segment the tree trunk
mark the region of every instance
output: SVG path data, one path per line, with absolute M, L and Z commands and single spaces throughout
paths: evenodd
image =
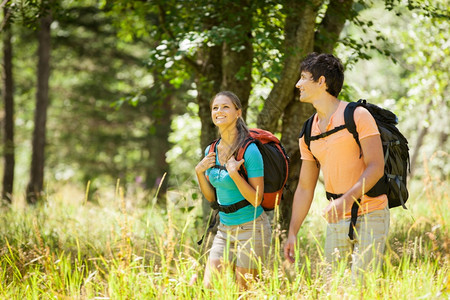
M 301 165 L 298 137 L 303 124 L 314 112 L 314 106 L 300 103 L 298 92 L 295 88 L 295 84 L 300 76 L 300 63 L 305 55 L 313 50 L 331 53 L 337 42 L 346 20 L 350 16 L 352 1 L 345 0 L 341 1 L 331 1 L 325 16 L 319 27 L 321 31 L 330 31 L 326 38 L 321 34 L 314 35 L 314 29 L 320 1 L 308 2 L 309 5 L 299 3 L 295 1 L 289 3 L 288 11 L 300 13 L 297 15 L 292 13 L 287 16 L 285 29 L 286 35 L 286 49 L 294 49 L 292 53 L 287 53 L 281 80 L 275 85 L 266 102 L 263 110 L 258 117 L 258 124 L 270 130 L 276 130 L 278 126 L 278 121 L 282 115 L 282 142 L 290 158 L 290 168 L 286 191 L 283 200 L 280 205 L 280 221 L 282 229 L 288 229 L 291 214 L 293 197 L 298 182 Z M 336 11 L 343 15 L 336 16 Z
M 12 199 L 14 178 L 15 156 L 14 131 L 14 106 L 13 89 L 14 87 L 12 65 L 12 43 L 11 22 L 9 21 L 10 13 L 9 7 L 7 4 L 4 9 L 4 23 L 5 25 L 3 29 L 3 62 L 4 72 L 3 76 L 4 80 L 3 92 L 3 96 L 5 108 L 4 139 L 4 170 L 3 183 L 2 198 L 11 203 Z
M 222 22 L 229 28 L 239 28 L 235 35 L 227 37 L 226 41 L 221 45 L 217 45 L 213 47 L 204 48 L 200 53 L 202 63 L 201 70 L 196 79 L 198 95 L 197 99 L 199 106 L 199 115 L 202 123 L 201 134 L 201 147 L 203 151 L 209 143 L 217 137 L 217 130 L 213 124 L 211 119 L 210 102 L 211 98 L 218 92 L 222 90 L 229 90 L 236 94 L 239 98 L 243 107 L 243 118 L 245 119 L 248 106 L 248 101 L 252 86 L 252 76 L 251 76 L 253 57 L 253 51 L 251 31 L 252 31 L 252 15 L 254 11 L 251 0 L 238 2 L 228 1 L 223 7 L 217 6 L 221 11 L 222 15 L 234 15 L 232 20 L 226 19 Z M 207 200 L 203 199 L 203 216 L 206 220 L 210 213 L 210 208 Z M 230 12 L 228 14 L 222 12 L 224 11 Z M 209 27 L 214 24 L 208 24 Z
M 166 160 L 166 154 L 170 149 L 169 135 L 171 130 L 172 110 L 172 106 L 173 88 L 165 79 L 154 73 L 154 76 L 162 85 L 158 94 L 162 95 L 162 99 L 157 99 L 153 105 L 153 113 L 151 117 L 155 119 L 155 134 L 149 135 L 149 147 L 148 152 L 151 157 L 149 159 L 155 162 L 153 166 L 147 169 L 146 180 L 147 186 L 155 189 L 159 188 L 158 198 L 158 204 L 165 206 L 165 197 L 167 190 L 168 174 L 161 183 L 164 174 L 169 172 L 169 165 Z M 155 110 L 157 110 L 159 114 L 155 115 Z
M 199 56 L 200 60 L 202 61 L 201 72 L 197 74 L 195 80 L 197 87 L 197 102 L 199 106 L 199 115 L 201 122 L 201 132 L 200 141 L 202 150 L 217 137 L 217 131 L 211 119 L 210 100 L 220 90 L 222 75 L 222 55 L 221 46 L 216 46 L 209 48 L 203 48 Z
M 222 77 L 221 90 L 227 90 L 236 94 L 241 99 L 243 118 L 246 119 L 249 98 L 252 87 L 253 48 L 252 37 L 252 19 L 254 11 L 251 4 L 252 1 L 245 1 L 235 2 L 231 1 L 225 8 L 230 12 L 229 15 L 233 15 L 233 19 L 227 19 L 229 28 L 233 28 L 240 27 L 235 36 L 229 37 L 228 41 L 223 43 L 222 60 Z
M 292 205 L 294 193 L 299 179 L 301 164 L 299 145 L 299 134 L 305 120 L 314 113 L 314 109 L 312 105 L 300 103 L 299 100 L 299 95 L 297 91 L 295 94 L 295 100 L 291 101 L 285 110 L 283 118 L 283 128 L 281 141 L 290 157 L 289 171 L 289 175 L 287 183 L 286 193 L 284 193 L 284 198 L 280 205 L 280 220 L 281 228 L 288 229 L 292 210 Z
M 353 0 L 331 0 L 328 6 L 325 17 L 323 19 L 315 34 L 314 51 L 320 53 L 332 53 L 335 46 L 339 38 L 341 32 L 345 25 L 345 21 L 351 17 L 354 12 L 352 10 Z
M 298 95 L 295 91 L 295 85 L 300 76 L 300 65 L 301 61 L 305 55 L 313 50 L 315 21 L 320 3 L 320 1 L 304 1 L 307 3 L 301 3 L 298 1 L 289 1 L 286 8 L 289 13 L 286 19 L 285 30 L 285 54 L 284 65 L 280 80 L 274 86 L 265 103 L 263 110 L 258 116 L 258 127 L 269 130 L 273 132 L 277 131 L 279 124 L 279 120 L 282 119 L 282 142 L 290 158 L 290 171 L 284 198 L 280 205 L 280 220 L 282 229 L 287 229 L 289 224 L 292 206 L 293 194 L 296 188 L 300 166 L 300 158 L 298 146 L 298 134 L 305 117 L 312 112 L 312 107 L 300 104 Z
M 52 20 L 50 13 L 43 16 L 40 21 L 40 26 L 38 36 L 38 66 L 37 71 L 38 81 L 36 97 L 35 122 L 32 145 L 32 157 L 30 175 L 30 181 L 27 187 L 27 202 L 33 204 L 40 200 L 42 195 L 44 178 L 45 142 L 46 144 L 46 131 L 47 111 L 49 100 L 50 59 L 51 45 L 50 27 Z
M 414 150 L 413 154 L 410 159 L 410 175 L 409 173 L 410 178 L 413 178 L 416 168 L 417 159 L 420 152 L 420 149 L 423 144 L 424 139 L 427 134 L 429 130 L 428 126 L 424 125 L 419 131 L 415 146 L 414 145 Z M 424 119 L 427 119 L 429 115 L 432 105 L 432 101 L 430 101 L 427 105 L 425 110 L 425 114 L 423 115 Z
M 202 60 L 201 73 L 196 74 L 197 96 L 197 102 L 199 106 L 199 115 L 201 122 L 201 133 L 200 140 L 202 153 L 209 143 L 210 143 L 217 138 L 217 130 L 211 119 L 210 100 L 220 89 L 222 76 L 222 55 L 221 46 L 208 47 L 203 48 L 199 54 L 199 58 Z M 203 218 L 207 219 L 211 210 L 208 202 L 204 197 L 202 202 Z
M 265 102 L 263 109 L 259 115 L 257 122 L 259 127 L 273 132 L 278 130 L 279 122 L 286 107 L 293 98 L 296 83 L 300 76 L 300 71 L 299 69 L 301 61 L 306 54 L 312 51 L 313 47 L 315 21 L 321 1 L 320 0 L 308 1 L 300 1 L 292 0 L 287 2 L 286 10 L 288 13 L 285 23 L 285 48 L 283 68 L 280 79 L 274 86 Z

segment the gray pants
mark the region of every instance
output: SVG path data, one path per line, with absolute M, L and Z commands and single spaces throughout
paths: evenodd
M 271 240 L 271 227 L 267 215 L 263 212 L 260 216 L 253 221 L 238 225 L 232 226 L 227 226 L 220 223 L 210 251 L 210 259 L 227 261 L 232 264 L 236 264 L 236 266 L 244 268 L 253 269 L 257 268 L 257 264 L 260 258 L 264 262 L 265 258 L 268 253 Z
M 354 276 L 370 268 L 373 270 L 380 267 L 383 261 L 383 256 L 389 229 L 390 215 L 388 207 L 384 209 L 378 210 L 359 216 L 355 227 L 354 240 L 350 240 L 348 236 L 350 219 L 341 220 L 337 223 L 327 225 L 327 230 L 325 246 L 325 259 L 335 267 L 337 263 L 343 260 L 351 261 L 352 276 Z

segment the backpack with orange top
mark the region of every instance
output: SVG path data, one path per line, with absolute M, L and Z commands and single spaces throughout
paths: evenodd
M 284 148 L 278 138 L 270 132 L 265 130 L 254 128 L 256 129 L 249 129 L 249 136 L 239 150 L 235 159 L 238 161 L 242 159 L 247 148 L 252 142 L 256 144 L 262 156 L 264 165 L 264 190 L 263 199 L 261 205 L 265 211 L 272 210 L 280 203 L 285 185 L 287 180 L 289 168 L 289 158 Z M 251 204 L 245 199 L 232 205 L 223 206 L 216 203 L 212 203 L 212 208 L 227 213 L 231 213 Z M 247 172 L 243 164 L 238 172 L 248 181 Z M 210 144 L 209 153 L 216 151 L 216 147 L 219 140 L 216 140 Z M 224 166 L 216 165 L 212 168 L 224 169 Z

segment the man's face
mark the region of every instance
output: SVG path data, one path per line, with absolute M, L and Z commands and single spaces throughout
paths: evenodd
M 302 71 L 301 76 L 298 82 L 296 83 L 296 87 L 299 89 L 300 93 L 300 98 L 299 98 L 301 102 L 310 102 L 314 99 L 314 95 L 316 95 L 318 91 L 318 83 L 313 80 L 313 77 L 311 73 L 307 71 Z

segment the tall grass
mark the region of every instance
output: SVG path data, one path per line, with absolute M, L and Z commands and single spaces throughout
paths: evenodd
M 154 204 L 152 197 L 139 193 L 125 195 L 119 184 L 100 197 L 97 204 L 86 200 L 87 193 L 66 186 L 54 192 L 38 207 L 28 207 L 18 200 L 12 207 L 3 207 L 0 216 L 0 298 L 5 299 L 233 299 L 241 298 L 260 299 L 448 299 L 450 290 L 449 275 L 449 203 L 447 182 L 426 174 L 424 181 L 412 183 L 408 210 L 391 209 L 391 229 L 383 270 L 379 273 L 368 273 L 364 285 L 354 284 L 346 264 L 331 276 L 327 273 L 322 257 L 325 224 L 315 211 L 325 204 L 318 199 L 314 202 L 312 210 L 300 232 L 299 239 L 300 251 L 296 253 L 297 263 L 292 265 L 284 261 L 282 250 L 284 233 L 278 226 L 274 226 L 270 258 L 266 264 L 259 266 L 259 278 L 251 282 L 249 291 L 239 294 L 233 274 L 229 271 L 214 279 L 212 290 L 202 289 L 202 278 L 207 257 L 207 245 L 200 246 L 196 243 L 205 230 L 201 215 L 201 201 L 193 197 L 198 191 L 169 192 L 165 208 Z

